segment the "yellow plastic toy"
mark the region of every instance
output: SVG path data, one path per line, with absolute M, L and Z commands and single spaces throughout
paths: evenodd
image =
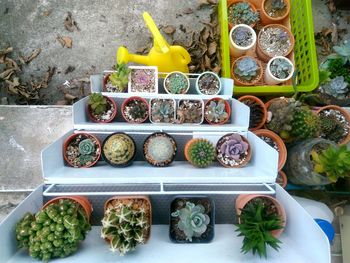
M 163 37 L 160 33 L 157 27 L 152 18 L 148 12 L 144 12 L 143 17 L 146 24 L 152 34 L 154 39 L 154 43 L 152 48 L 147 56 L 131 54 L 128 51 L 125 47 L 119 47 L 116 55 L 118 64 L 123 63 L 133 62 L 150 66 L 157 66 L 159 72 L 165 72 L 180 71 L 185 73 L 189 73 L 188 65 L 192 59 L 186 49 L 181 46 L 170 46 Z

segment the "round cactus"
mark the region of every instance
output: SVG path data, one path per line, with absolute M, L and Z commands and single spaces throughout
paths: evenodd
M 320 121 L 318 116 L 314 114 L 313 113 L 310 109 L 303 107 L 294 112 L 292 124 L 292 128 L 291 132 L 292 136 L 296 138 L 297 139 L 305 139 L 315 137 L 319 131 L 320 127 Z
M 203 168 L 207 167 L 212 164 L 212 163 L 215 158 L 216 153 L 215 152 L 215 148 L 213 144 L 209 141 L 205 139 L 194 139 L 189 142 L 186 148 L 186 154 L 185 152 L 186 157 L 191 164 L 197 167 Z

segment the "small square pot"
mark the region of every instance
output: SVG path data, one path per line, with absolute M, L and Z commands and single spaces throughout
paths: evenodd
M 201 99 L 180 99 L 178 102 L 176 112 L 176 123 L 183 124 L 194 124 L 198 125 L 203 123 L 204 117 L 204 101 Z M 201 110 L 202 114 L 201 118 L 199 122 L 185 122 L 187 121 L 181 122 L 179 121 L 180 115 L 179 117 L 179 112 L 178 112 L 180 108 L 181 104 L 184 101 L 196 101 L 200 102 L 201 106 Z
M 155 66 L 130 66 L 131 72 L 129 75 L 128 92 L 128 93 L 137 94 L 158 94 L 158 68 Z M 140 82 L 150 82 L 146 85 L 149 85 L 151 90 L 150 91 L 142 90 L 135 90 L 133 80 L 134 72 L 139 70 L 142 71 L 150 71 L 150 74 L 141 75 L 140 78 Z M 152 79 L 147 79 L 150 78 Z
M 149 118 L 151 122 L 151 123 L 158 124 L 171 124 L 175 122 L 176 120 L 176 101 L 173 99 L 152 98 L 149 103 Z M 155 121 L 152 114 L 153 104 L 154 100 L 165 100 L 172 101 L 173 109 L 173 114 L 170 115 L 173 115 L 173 121 L 169 122 L 159 121 Z

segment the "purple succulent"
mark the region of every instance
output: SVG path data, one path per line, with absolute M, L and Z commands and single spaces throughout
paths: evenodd
M 231 159 L 238 160 L 240 159 L 240 155 L 244 153 L 248 150 L 248 145 L 249 144 L 244 141 L 243 141 L 241 136 L 237 134 L 231 134 L 221 146 L 220 150 L 223 155 Z

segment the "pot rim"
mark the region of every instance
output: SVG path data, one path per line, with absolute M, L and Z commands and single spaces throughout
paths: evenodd
M 183 72 L 179 71 L 173 71 L 169 73 L 168 73 L 164 79 L 163 81 L 163 85 L 164 89 L 168 94 L 175 95 L 179 95 L 186 94 L 188 91 L 190 87 L 190 84 L 189 77 L 184 74 Z M 185 77 L 187 84 L 187 86 L 184 92 L 185 93 L 181 93 L 175 94 L 176 93 L 171 93 L 166 86 L 166 80 L 173 74 L 179 74 Z
M 282 56 L 276 56 L 272 58 L 271 58 L 268 63 L 266 69 L 266 71 L 273 80 L 280 82 L 284 82 L 288 80 L 293 76 L 295 69 L 294 65 L 291 60 L 286 57 Z M 277 59 L 283 59 L 289 63 L 292 67 L 291 73 L 289 74 L 287 78 L 281 79 L 278 78 L 273 75 L 270 69 L 271 63 Z
M 256 127 L 250 128 L 248 129 L 251 131 L 259 130 L 265 124 L 267 117 L 267 110 L 265 105 L 262 100 L 261 101 L 258 97 L 251 95 L 245 95 L 240 97 L 239 97 L 238 101 L 239 101 L 243 103 L 242 101 L 248 100 L 252 100 L 256 102 L 263 110 L 263 117 L 260 122 Z
M 238 24 L 233 27 L 232 28 L 229 33 L 229 38 L 231 45 L 235 48 L 239 50 L 246 51 L 250 49 L 255 45 L 257 40 L 257 36 L 255 31 L 251 26 L 244 24 Z M 232 35 L 234 30 L 240 27 L 243 27 L 249 29 L 249 30 L 252 34 L 252 43 L 249 45 L 245 47 L 240 46 L 236 44 L 233 40 Z
M 204 71 L 206 72 L 203 72 L 197 77 L 195 85 L 196 85 L 196 89 L 197 91 L 200 95 L 211 96 L 215 96 L 219 95 L 223 87 L 220 77 L 214 72 L 208 71 Z M 219 87 L 218 91 L 214 94 L 208 95 L 201 92 L 199 88 L 199 79 L 203 76 L 205 75 L 208 74 L 212 75 L 217 78 L 217 79 L 219 83 Z
M 226 123 L 230 119 L 231 115 L 231 109 L 230 105 L 226 100 L 219 97 L 215 97 L 208 100 L 207 100 L 204 106 L 204 118 L 209 124 L 214 125 L 222 125 Z M 223 121 L 218 123 L 212 122 L 210 122 L 207 118 L 205 112 L 206 112 L 207 104 L 208 106 L 211 101 L 217 101 L 219 100 L 223 100 L 225 104 L 225 108 L 227 113 L 228 113 L 228 117 Z
M 140 123 L 144 123 L 149 117 L 149 106 L 147 100 L 139 96 L 132 96 L 130 97 L 125 99 L 122 104 L 121 108 L 121 112 L 123 117 L 126 122 L 131 123 L 137 124 Z M 126 118 L 124 111 L 125 108 L 130 101 L 132 101 L 133 100 L 137 100 L 143 102 L 146 106 L 147 108 L 146 113 L 147 113 L 145 118 L 141 121 L 137 122 L 138 121 L 133 121 Z

